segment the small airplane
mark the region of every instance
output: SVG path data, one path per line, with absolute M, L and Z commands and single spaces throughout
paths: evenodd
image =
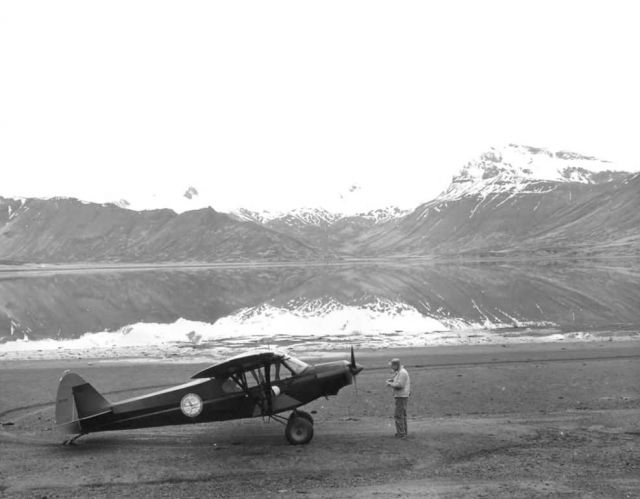
M 336 395 L 340 389 L 352 383 L 363 368 L 356 363 L 352 347 L 350 362 L 346 360 L 310 365 L 281 351 L 255 351 L 236 356 L 194 374 L 191 381 L 174 387 L 111 404 L 95 388 L 76 373 L 66 371 L 60 380 L 56 398 L 55 421 L 59 429 L 72 436 L 64 441 L 64 445 L 72 445 L 76 439 L 88 433 L 259 417 L 271 418 L 285 425 L 285 438 L 292 445 L 306 444 L 313 438 L 313 417 L 308 413 L 296 409 L 322 396 Z M 292 410 L 287 419 L 280 414 Z

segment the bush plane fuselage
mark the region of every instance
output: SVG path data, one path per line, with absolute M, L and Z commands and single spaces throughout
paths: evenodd
M 272 351 L 248 353 L 214 365 L 195 374 L 189 382 L 152 393 L 110 404 L 96 389 L 77 374 L 67 371 L 60 380 L 56 404 L 56 423 L 65 433 L 76 435 L 64 442 L 71 443 L 81 435 L 95 432 L 218 421 L 256 417 L 269 417 L 287 424 L 285 435 L 291 444 L 306 443 L 313 437 L 313 419 L 309 414 L 295 409 L 323 396 L 336 395 L 340 389 L 352 383 L 362 367 L 356 364 L 352 349 L 351 362 L 339 361 L 309 365 L 282 352 Z M 288 411 L 294 411 L 287 420 L 278 414 Z

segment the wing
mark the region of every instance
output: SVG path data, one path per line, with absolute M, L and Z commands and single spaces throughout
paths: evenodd
M 202 378 L 211 378 L 224 379 L 236 373 L 243 372 L 263 366 L 272 363 L 285 357 L 285 353 L 274 351 L 262 351 L 260 352 L 249 352 L 229 359 L 223 362 L 211 366 L 193 375 L 191 379 Z

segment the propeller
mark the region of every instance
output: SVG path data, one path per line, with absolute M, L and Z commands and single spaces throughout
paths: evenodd
M 350 369 L 351 374 L 355 376 L 363 370 L 363 367 L 357 364 L 355 360 L 354 348 L 351 345 L 349 371 Z
M 348 366 L 350 372 L 353 378 L 354 388 L 357 396 L 358 391 L 357 388 L 357 376 L 363 369 L 363 367 L 357 364 L 355 360 L 355 355 L 353 346 L 351 346 L 350 357 L 350 363 Z

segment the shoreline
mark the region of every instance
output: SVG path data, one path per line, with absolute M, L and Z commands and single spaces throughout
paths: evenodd
M 386 366 L 388 359 L 395 357 L 415 359 L 422 358 L 429 360 L 431 367 L 497 363 L 567 361 L 591 360 L 601 358 L 603 350 L 615 353 L 617 358 L 640 358 L 640 339 L 631 339 L 625 338 L 611 340 L 528 342 L 481 344 L 439 345 L 414 347 L 364 348 L 355 348 L 356 357 L 374 360 L 377 366 Z M 191 366 L 211 364 L 249 349 L 238 348 L 236 352 L 220 356 L 209 356 L 205 355 L 156 357 L 148 356 L 116 356 L 112 357 L 88 356 L 45 358 L 0 358 L 0 371 L 18 369 L 36 369 L 85 367 L 141 366 Z M 291 351 L 291 355 L 315 362 L 328 361 L 338 359 L 347 359 L 349 355 L 349 346 L 345 345 L 344 349 L 317 351 Z M 478 361 L 470 363 L 464 358 L 471 356 L 478 357 Z M 513 357 L 507 361 L 500 357 Z M 420 364 L 415 362 L 409 365 L 415 366 Z
M 128 263 L 106 262 L 50 263 L 30 263 L 0 264 L 0 277 L 82 272 L 110 272 L 174 270 L 198 270 L 272 268 L 324 267 L 358 265 L 446 264 L 489 264 L 502 263 L 506 264 L 539 262 L 543 263 L 566 262 L 584 263 L 639 261 L 640 257 L 633 255 L 581 256 L 521 256 L 517 255 L 497 256 L 465 256 L 461 257 L 442 255 L 395 255 L 397 256 L 361 258 L 348 257 L 309 261 L 280 261 L 180 262 L 134 262 Z

